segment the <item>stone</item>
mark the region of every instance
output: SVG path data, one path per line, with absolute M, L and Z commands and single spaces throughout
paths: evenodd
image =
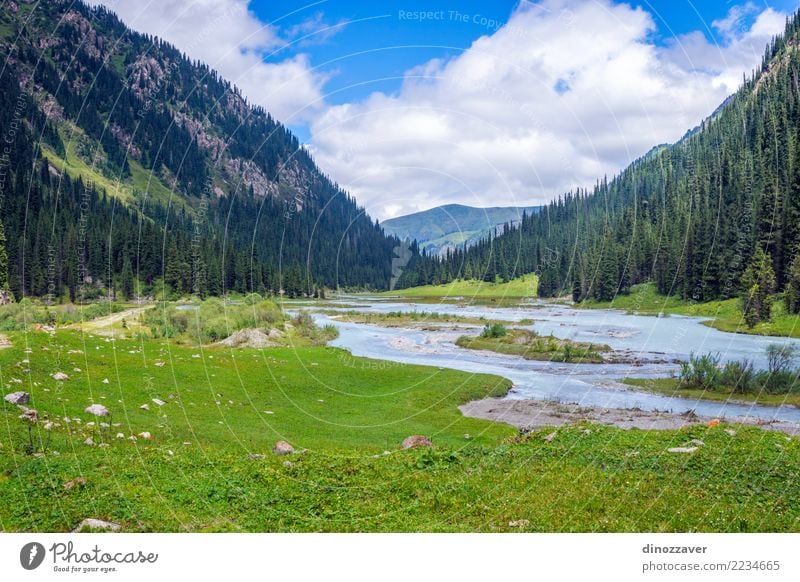
M 5 395 L 4 400 L 12 404 L 21 405 L 29 403 L 30 399 L 30 394 L 26 392 L 22 391 L 18 391 Z
M 675 453 L 690 454 L 695 452 L 699 447 L 674 447 L 666 450 L 670 453 Z
M 95 443 L 91 437 L 88 437 L 84 442 L 85 445 L 90 446 L 94 446 Z
M 145 431 L 137 434 L 138 437 L 147 440 L 153 440 L 153 435 L 149 432 Z
M 704 446 L 705 444 L 702 440 L 698 439 L 693 439 L 689 441 L 689 445 L 690 444 L 697 446 Z
M 263 459 L 265 455 L 256 453 L 251 453 L 248 455 L 249 459 L 254 460 Z
M 152 401 L 154 403 L 159 406 L 163 406 L 167 403 L 166 402 L 157 398 L 153 398 Z
M 57 372 L 52 375 L 53 380 L 62 381 L 67 380 L 69 379 L 68 375 L 62 372 Z
M 543 440 L 546 442 L 550 443 L 551 442 L 556 438 L 557 434 L 558 433 L 554 431 L 546 436 Z
M 86 518 L 74 529 L 72 533 L 80 533 L 85 529 L 110 531 L 117 532 L 121 530 L 121 525 L 94 518 Z
M 281 455 L 292 454 L 295 450 L 293 446 L 289 443 L 285 441 L 278 441 L 275 445 L 273 449 L 273 453 L 277 455 Z
M 38 419 L 38 414 L 37 410 L 33 409 L 27 409 L 18 417 L 21 419 L 29 422 L 33 424 L 37 423 Z
M 517 528 L 521 528 L 529 526 L 529 520 L 525 519 L 521 519 L 517 520 L 513 520 L 508 523 L 508 526 L 511 527 Z
M 63 490 L 70 490 L 77 486 L 81 486 L 86 485 L 87 481 L 85 477 L 79 476 L 63 484 Z
M 731 429 L 725 429 L 725 431 L 728 435 L 732 437 L 736 435 L 737 433 L 735 430 Z
M 88 407 L 83 411 L 96 416 L 105 417 L 109 415 L 109 410 L 104 406 L 100 404 L 94 404 Z
M 104 378 L 102 381 L 103 384 L 109 384 L 109 380 L 108 378 Z
M 142 410 L 148 411 L 149 410 L 149 406 L 148 404 L 144 404 L 139 407 Z
M 406 438 L 402 443 L 401 447 L 404 449 L 408 449 L 420 447 L 432 447 L 433 445 L 432 441 L 428 437 L 420 435 L 413 435 Z

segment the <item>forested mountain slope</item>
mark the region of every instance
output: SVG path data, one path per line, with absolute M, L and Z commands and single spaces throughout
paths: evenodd
M 151 293 L 163 280 L 174 293 L 214 294 L 229 290 L 308 292 L 319 286 L 355 286 L 380 289 L 388 287 L 396 238 L 386 237 L 349 195 L 321 173 L 297 139 L 263 109 L 249 105 L 236 88 L 202 63 L 191 61 L 166 42 L 127 29 L 111 12 L 72 1 L 24 2 L 5 2 L 0 17 L 0 133 L 6 150 L 0 160 L 2 199 L 0 214 L 7 238 L 8 283 L 15 296 L 89 297 L 110 289 L 131 297 L 138 288 Z
M 505 279 L 534 271 L 541 275 L 540 294 L 609 299 L 638 282 L 655 281 L 660 292 L 699 301 L 730 297 L 742 292 L 747 268 L 765 252 L 774 273 L 774 290 L 782 290 L 794 274 L 800 274 L 800 262 L 793 265 L 800 241 L 800 23 L 797 16 L 787 23 L 786 33 L 768 46 L 761 68 L 745 80 L 740 90 L 698 128 L 674 145 L 657 147 L 609 182 L 602 179 L 592 191 L 576 190 L 566 194 L 503 235 L 486 239 L 466 251 L 457 251 L 443 258 L 422 257 L 415 259 L 398 283 L 403 286 L 445 282 L 463 276 L 478 276 L 492 281 L 496 275 Z

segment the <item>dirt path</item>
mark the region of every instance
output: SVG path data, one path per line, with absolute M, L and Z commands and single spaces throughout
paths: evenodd
M 633 428 L 652 430 L 677 429 L 687 425 L 708 423 L 713 419 L 688 413 L 679 414 L 631 409 L 615 409 L 596 407 L 586 407 L 543 400 L 508 400 L 495 398 L 469 402 L 459 407 L 464 416 L 507 423 L 515 427 L 532 429 L 557 426 L 587 421 L 628 429 Z M 736 419 L 736 423 L 756 426 L 768 430 L 774 430 L 793 435 L 800 435 L 800 424 L 779 421 L 764 421 L 756 419 Z
M 68 328 L 98 331 L 109 328 L 125 319 L 128 320 L 134 320 L 143 312 L 151 307 L 150 305 L 140 307 L 132 308 L 88 321 L 74 324 L 67 326 Z

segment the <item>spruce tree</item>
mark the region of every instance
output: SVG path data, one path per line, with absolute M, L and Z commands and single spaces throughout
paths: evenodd
M 741 307 L 746 324 L 751 327 L 760 322 L 769 321 L 771 317 L 772 295 L 775 289 L 775 278 L 770 255 L 759 246 L 743 276 L 744 293 L 741 298 Z

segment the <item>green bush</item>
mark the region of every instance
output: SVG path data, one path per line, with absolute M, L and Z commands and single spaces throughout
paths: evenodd
M 494 324 L 487 324 L 484 328 L 481 334 L 481 338 L 498 338 L 505 337 L 508 332 L 507 328 L 501 324 L 496 323 Z

